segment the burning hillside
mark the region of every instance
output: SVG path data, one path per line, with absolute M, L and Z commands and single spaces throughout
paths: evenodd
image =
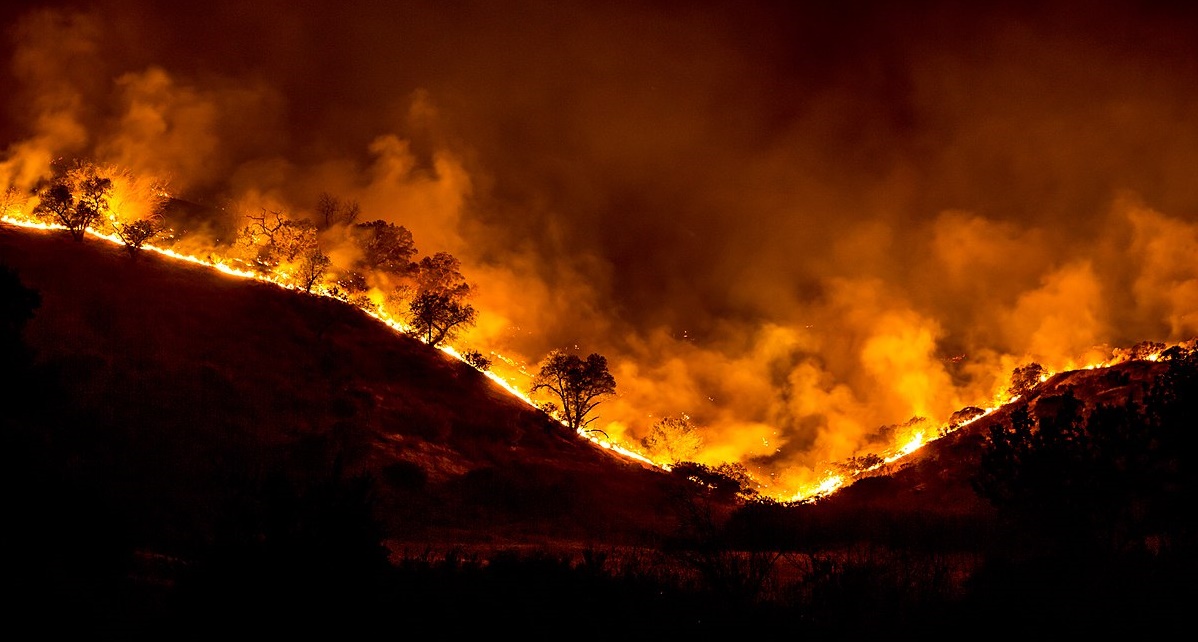
M 341 301 L 286 292 L 274 286 L 151 253 L 132 260 L 116 243 L 74 243 L 63 231 L 24 230 L 0 224 L 0 258 L 41 300 L 25 332 L 35 360 L 31 374 L 14 373 L 18 390 L 47 378 L 40 387 L 7 400 L 13 418 L 51 449 L 50 471 L 74 457 L 80 473 L 137 516 L 137 535 L 149 549 L 181 551 L 215 526 L 242 485 L 276 473 L 307 481 L 367 474 L 378 482 L 376 513 L 386 526 L 385 538 L 396 543 L 571 541 L 593 538 L 632 541 L 669 532 L 677 517 L 669 504 L 679 482 L 638 460 L 622 457 L 578 437 L 462 361 L 410 339 Z
M 101 1 L 88 8 L 52 3 L 6 5 L 4 58 L 11 83 L 0 131 L 2 215 L 27 224 L 84 212 L 75 232 L 91 227 L 130 248 L 154 246 L 223 270 L 341 299 L 474 362 L 517 396 L 528 397 L 539 368 L 554 352 L 603 355 L 617 385 L 590 416 L 585 435 L 663 467 L 686 460 L 748 474 L 762 494 L 784 500 L 818 497 L 848 481 L 842 473 L 892 463 L 963 420 L 1005 402 L 1017 370 L 1036 363 L 1051 374 L 1109 362 L 1144 340 L 1173 346 L 1198 334 L 1197 189 L 1187 177 L 1198 138 L 1192 119 L 1198 23 L 1189 9 L 1116 2 L 1078 17 L 1067 5 L 944 11 L 936 1 L 902 9 L 870 1 L 849 10 L 804 3 L 613 7 L 568 2 L 503 8 L 484 3 L 319 3 L 303 10 L 273 2 L 161 7 L 137 0 Z
M 813 633 L 840 630 L 849 622 L 873 631 L 896 625 L 940 630 L 946 621 L 971 621 L 1004 605 L 984 593 L 1024 581 L 986 575 L 992 549 L 1013 541 L 972 486 L 995 428 L 1014 424 L 1019 408 L 1031 407 L 1044 426 L 1076 395 L 1092 409 L 1145 402 L 1124 426 L 1146 426 L 1168 403 L 1148 402 L 1149 391 L 1180 361 L 1198 373 L 1191 346 L 1140 345 L 1108 367 L 1058 373 L 1024 368 L 1020 395 L 994 410 L 966 409 L 944 435 L 890 463 L 864 458 L 846 472 L 843 490 L 812 503 L 741 502 L 721 477 L 682 464 L 677 471 L 713 485 L 709 491 L 592 446 L 459 360 L 401 335 L 343 302 L 293 291 L 156 255 L 131 257 L 117 243 L 75 242 L 62 230 L 37 231 L 2 225 L 0 256 L 38 300 L 14 296 L 9 314 L 34 306 L 25 331 L 32 362 L 8 352 L 16 383 L 6 390 L 6 452 L 16 455 L 7 500 L 23 559 L 15 567 L 30 613 L 48 613 L 69 604 L 85 632 L 113 622 L 150 635 L 185 625 L 190 635 L 241 621 L 287 630 L 352 618 L 363 626 L 384 619 L 431 624 L 466 609 L 479 618 L 525 625 L 592 616 L 598 599 L 614 614 L 600 628 L 621 630 L 647 622 L 663 630 L 711 631 L 712 622 L 744 632 L 788 626 Z M 1053 612 L 1028 604 L 1013 621 L 1066 622 L 1092 617 L 1091 600 L 1112 590 L 1112 578 L 1085 576 L 1080 589 L 1067 577 L 1037 577 L 1034 586 L 1054 586 Z M 1136 502 L 1129 506 L 1154 508 L 1117 539 L 1141 550 L 1184 550 L 1188 512 Z M 1089 623 L 1160 623 L 1180 612 L 1167 590 L 1138 591 Z M 1126 485 L 1116 477 L 1117 489 L 1158 501 L 1155 486 Z M 1189 572 L 1162 556 L 1163 578 Z M 1073 495 L 1100 509 L 1113 496 Z M 1082 557 L 1082 569 L 1105 568 Z M 524 562 L 512 550 L 534 551 Z

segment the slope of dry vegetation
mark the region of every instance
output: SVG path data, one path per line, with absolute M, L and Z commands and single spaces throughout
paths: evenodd
M 916 455 L 817 504 L 787 505 L 738 495 L 736 484 L 703 487 L 596 449 L 455 359 L 396 333 L 342 304 L 147 256 L 134 260 L 114 246 L 1 227 L 0 261 L 21 284 L 8 283 L 8 304 L 20 313 L 23 292 L 38 295 L 20 342 L 5 337 L 4 439 L 6 516 L 13 537 L 6 571 L 17 612 L 49 628 L 206 639 L 231 627 L 259 626 L 264 633 L 369 630 L 382 625 L 447 633 L 581 627 L 593 635 L 640 631 L 700 637 L 783 631 L 826 635 L 929 632 L 984 624 L 990 630 L 1121 630 L 1134 633 L 1171 626 L 1182 616 L 1194 570 L 1193 525 L 1149 487 L 1118 501 L 1153 509 L 1151 521 L 1095 510 L 1086 516 L 1141 530 L 1101 532 L 1121 538 L 1116 548 L 1042 525 L 1045 506 L 987 501 L 974 491 L 990 438 L 1025 406 L 1044 422 L 1062 416 L 1067 392 L 1087 401 L 1087 408 L 1127 408 L 1103 421 L 1134 436 L 1140 424 L 1177 426 L 1191 407 L 1148 394 L 1172 366 L 1133 362 L 1108 371 L 1066 373 L 1042 385 L 1024 400 L 928 446 Z M 1165 458 L 1179 472 L 1165 498 L 1185 500 L 1193 490 L 1191 457 Z
M 125 476 L 146 475 L 147 484 L 130 478 L 130 491 L 148 487 L 185 494 L 174 500 L 192 509 L 212 504 L 223 483 L 199 483 L 220 468 L 254 475 L 281 465 L 305 475 L 370 473 L 380 480 L 380 512 L 393 536 L 438 540 L 454 528 L 484 539 L 519 538 L 531 531 L 549 538 L 630 537 L 664 526 L 658 506 L 666 476 L 602 452 L 514 398 L 467 365 L 389 329 L 348 306 L 148 255 L 132 262 L 115 247 L 100 243 L 74 244 L 56 234 L 5 231 L 0 255 L 43 300 L 25 335 L 39 362 L 55 369 L 71 396 L 63 400 L 98 434 L 110 429 L 122 435 L 133 461 L 121 463 Z
M 601 450 L 525 404 L 464 363 L 395 332 L 347 305 L 146 255 L 133 260 L 116 246 L 95 242 L 75 243 L 65 234 L 0 228 L 0 260 L 40 300 L 23 333 L 29 359 L 6 354 L 6 370 L 16 383 L 5 390 L 5 424 L 14 520 L 26 529 L 23 572 L 46 580 L 47 601 L 62 601 L 61 587 L 100 577 L 139 577 L 138 587 L 171 585 L 186 577 L 210 587 L 241 584 L 238 569 L 269 563 L 261 575 L 277 575 L 283 567 L 307 568 L 316 546 L 329 553 L 328 570 L 354 577 L 377 556 L 446 556 L 445 552 L 534 546 L 552 550 L 655 544 L 677 528 L 677 494 L 687 489 L 681 480 Z M 96 611 L 119 613 L 99 600 Z M 112 564 L 102 573 L 91 566 Z

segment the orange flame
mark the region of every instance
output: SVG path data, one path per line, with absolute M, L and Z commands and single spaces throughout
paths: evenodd
M 877 463 L 849 474 L 838 472 L 825 472 L 819 481 L 801 486 L 792 492 L 773 490 L 775 500 L 793 502 L 812 502 L 828 497 L 864 474 L 904 459 L 930 443 L 990 415 L 1003 405 L 1016 401 L 1020 398 L 999 393 L 977 416 L 959 422 L 940 426 L 936 437 L 929 437 L 925 430 L 916 430 L 896 439 L 896 446 L 882 455 Z M 212 255 L 201 257 L 146 243 L 142 249 L 173 259 L 213 269 L 230 276 L 264 282 L 289 290 L 301 290 L 287 281 L 285 274 L 267 274 L 235 267 L 222 258 Z M 609 439 L 602 439 L 581 427 L 577 432 L 578 436 L 603 450 L 664 471 L 672 470 L 671 464 L 654 460 L 638 450 Z M 531 398 L 510 380 L 488 369 L 480 369 L 466 361 L 456 348 L 450 345 L 440 345 L 441 351 L 477 369 L 507 393 L 534 409 L 541 410 Z M 28 219 L 19 211 L 0 215 L 1 222 L 22 228 L 40 230 L 65 230 L 65 226 Z M 381 310 L 357 307 L 363 312 L 400 334 L 408 334 L 409 328 L 407 324 Z M 1093 369 L 1113 366 L 1131 358 L 1127 352 L 1117 352 L 1110 359 L 1089 363 L 1077 369 Z M 86 232 L 90 237 L 116 244 L 124 244 L 116 234 L 106 234 L 90 228 Z M 525 368 L 508 357 L 492 352 L 501 361 L 526 377 Z M 328 288 L 319 285 L 311 290 L 312 295 L 336 298 Z M 1045 371 L 1039 379 L 1042 384 L 1063 370 Z M 1158 350 L 1139 358 L 1157 362 L 1162 355 Z
M 301 289 L 287 282 L 284 275 L 272 276 L 231 266 L 214 256 L 204 258 L 177 252 L 172 249 L 146 244 L 141 249 L 174 259 L 213 269 L 230 276 L 268 283 L 289 290 Z M 641 463 L 668 471 L 670 466 L 657 463 L 637 451 L 609 440 L 600 439 L 582 429 L 578 429 L 577 434 L 588 442 L 605 450 L 632 459 Z M 511 395 L 534 409 L 541 410 L 534 401 L 511 382 L 488 369 L 479 371 Z M 6 214 L 0 217 L 0 221 L 21 228 L 49 231 L 67 229 L 63 225 L 27 220 Z M 408 325 L 381 311 L 357 308 L 399 334 L 408 334 Z M 124 241 L 114 234 L 107 234 L 88 228 L 85 232 L 96 239 L 123 246 Z M 473 367 L 452 345 L 439 345 L 437 349 Z M 313 288 L 312 294 L 329 298 L 336 298 L 326 287 Z M 555 418 L 559 423 L 566 424 Z

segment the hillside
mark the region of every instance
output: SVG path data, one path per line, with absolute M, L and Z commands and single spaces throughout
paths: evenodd
M 1168 369 L 1167 363 L 1147 361 L 1126 361 L 1106 368 L 1074 370 L 1058 373 L 1030 391 L 1028 395 L 928 444 L 904 458 L 868 474 L 822 502 L 829 511 L 888 512 L 955 517 L 983 524 L 995 518 L 993 507 L 975 493 L 972 487 L 990 431 L 997 424 L 1010 424 L 1012 412 L 1027 406 L 1034 417 L 1051 412 L 1050 408 L 1041 406 L 1041 401 L 1071 392 L 1083 402 L 1088 411 L 1103 405 L 1119 406 L 1130 400 L 1140 401 L 1157 378 Z
M 40 292 L 41 304 L 24 333 L 39 365 L 55 372 L 60 392 L 51 397 L 45 420 L 74 435 L 63 439 L 92 470 L 102 485 L 136 516 L 144 546 L 167 549 L 187 544 L 179 534 L 204 533 L 218 523 L 233 487 L 278 475 L 303 480 L 370 474 L 378 516 L 393 546 L 598 542 L 628 544 L 658 541 L 676 527 L 672 498 L 680 488 L 669 475 L 601 449 L 575 436 L 462 362 L 392 330 L 349 306 L 144 253 L 134 261 L 118 247 L 100 242 L 73 243 L 65 234 L 22 230 L 0 227 L 0 262 L 16 269 L 23 284 Z
M 1025 396 L 812 505 L 744 501 L 718 484 L 710 490 L 583 441 L 464 363 L 390 329 L 347 305 L 147 254 L 134 260 L 118 246 L 0 225 L 0 261 L 41 298 L 22 335 L 29 354 L 9 344 L 0 430 L 6 459 L 3 504 L 12 535 L 5 571 L 18 620 L 68 632 L 142 634 L 155 639 L 206 639 L 250 623 L 265 634 L 362 631 L 403 623 L 408 632 L 471 633 L 585 626 L 593 636 L 639 631 L 700 639 L 785 630 L 798 635 L 941 633 L 986 622 L 988 629 L 1146 632 L 1176 624 L 1190 602 L 1170 587 L 1193 574 L 1193 520 L 1176 508 L 1192 500 L 1193 395 L 1116 417 L 1131 438 L 1159 430 L 1136 459 L 1115 457 L 1138 475 L 1134 485 L 1108 475 L 1097 493 L 1055 493 L 1048 475 L 1046 502 L 1014 507 L 1054 511 L 1081 499 L 1095 525 L 1069 520 L 1067 536 L 1044 527 L 1043 513 L 1004 512 L 973 491 L 991 429 L 1025 406 L 1041 421 L 1055 413 L 1068 390 L 1091 409 L 1143 398 L 1171 365 L 1144 361 L 1058 374 Z M 1185 359 L 1173 391 L 1193 391 L 1198 371 L 1192 356 Z M 1084 540 L 1102 541 L 1113 523 L 1120 547 L 1082 546 Z M 1095 472 L 1062 467 L 1065 480 Z

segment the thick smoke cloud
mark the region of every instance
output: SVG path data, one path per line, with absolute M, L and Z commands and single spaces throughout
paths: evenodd
M 687 414 L 703 433 L 705 462 L 738 461 L 780 490 L 815 481 L 827 463 L 892 447 L 911 428 L 934 431 L 955 409 L 987 403 L 1003 390 L 1013 367 L 1035 360 L 1052 369 L 1081 365 L 1141 340 L 1178 341 L 1198 335 L 1198 118 L 1198 16 L 1186 9 L 1128 2 L 962 8 L 954 3 L 435 3 L 203 3 L 176 5 L 122 0 L 84 5 L 34 3 L 7 9 L 7 100 L 0 179 L 26 187 L 48 173 L 52 159 L 82 154 L 168 183 L 176 196 L 215 207 L 209 234 L 219 237 L 261 208 L 310 214 L 321 192 L 360 203 L 364 216 L 408 226 L 421 253 L 452 251 L 478 289 L 479 324 L 462 342 L 501 355 L 496 367 L 518 384 L 553 347 L 608 355 L 620 395 L 600 406 L 597 427 L 632 443 L 660 417 Z M 332 231 L 324 239 L 338 263 L 353 259 Z

